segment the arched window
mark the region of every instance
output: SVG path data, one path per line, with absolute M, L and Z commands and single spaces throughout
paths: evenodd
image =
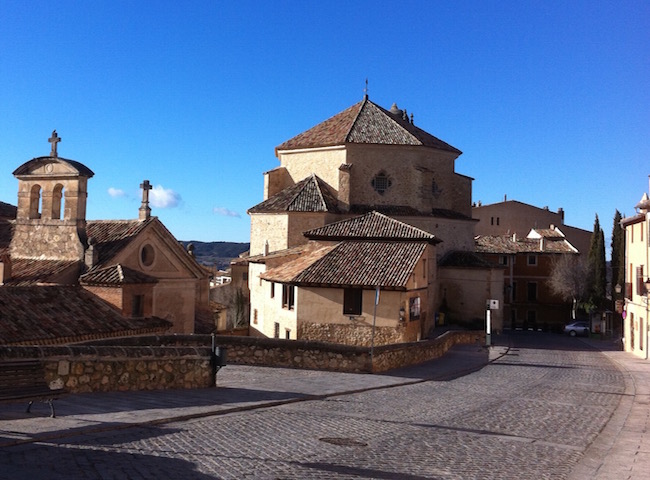
M 37 184 L 32 186 L 30 193 L 29 218 L 32 219 L 38 219 L 42 216 L 40 215 L 41 209 L 41 186 Z
M 62 218 L 63 192 L 63 185 L 57 184 L 54 188 L 52 195 L 52 204 L 51 219 L 60 219 Z

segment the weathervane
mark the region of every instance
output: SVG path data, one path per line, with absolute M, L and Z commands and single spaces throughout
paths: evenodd
M 364 98 L 368 99 L 368 78 L 366 78 L 365 83 L 364 94 Z

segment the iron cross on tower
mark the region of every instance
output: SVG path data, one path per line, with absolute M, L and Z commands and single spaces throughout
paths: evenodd
M 53 130 L 51 138 L 48 139 L 48 142 L 52 144 L 51 147 L 51 151 L 50 156 L 53 157 L 58 157 L 57 150 L 57 144 L 62 140 L 58 135 L 56 131 L 57 130 Z

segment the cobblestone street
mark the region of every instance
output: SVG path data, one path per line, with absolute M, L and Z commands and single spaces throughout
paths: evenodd
M 0 451 L 0 477 L 8 479 L 160 479 L 164 478 L 195 479 L 300 479 L 365 478 L 388 479 L 566 479 L 613 414 L 625 390 L 624 376 L 608 358 L 577 339 L 549 334 L 520 334 L 502 340 L 513 343 L 507 353 L 478 371 L 450 380 L 425 380 L 404 374 L 402 384 L 379 386 L 357 393 L 319 397 L 301 396 L 288 403 L 158 425 L 106 427 L 99 431 L 77 435 L 71 430 L 59 438 L 3 447 Z M 282 377 L 293 375 L 291 370 L 267 369 L 269 388 L 282 383 Z M 230 366 L 232 374 L 221 381 L 221 387 L 235 387 L 237 366 Z

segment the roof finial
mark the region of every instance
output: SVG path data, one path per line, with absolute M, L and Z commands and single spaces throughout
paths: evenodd
M 51 151 L 50 156 L 53 157 L 58 157 L 57 150 L 57 145 L 62 139 L 58 137 L 56 130 L 53 130 L 52 135 L 53 136 L 47 140 L 52 144 L 51 147 Z
M 364 99 L 368 99 L 368 78 L 366 78 L 365 82 L 364 95 Z
M 139 210 L 139 220 L 147 220 L 150 216 L 151 212 L 151 208 L 149 206 L 149 190 L 153 190 L 149 180 L 144 180 L 142 184 L 139 185 L 142 190 L 142 201 L 141 206 Z

